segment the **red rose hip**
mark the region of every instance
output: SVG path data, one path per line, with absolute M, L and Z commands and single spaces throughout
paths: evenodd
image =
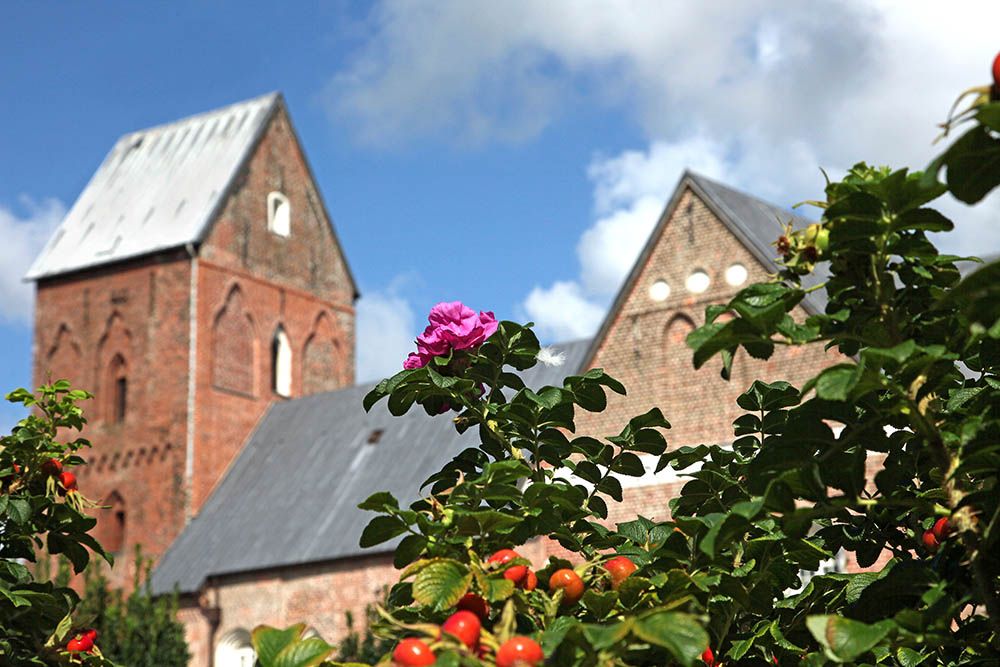
M 42 472 L 46 475 L 52 477 L 58 476 L 63 471 L 63 466 L 61 462 L 54 458 L 50 458 L 42 463 L 41 468 Z
M 468 593 L 460 599 L 456 606 L 457 609 L 471 612 L 477 615 L 481 621 L 485 621 L 489 615 L 489 605 L 485 599 L 474 593 Z
M 468 649 L 474 650 L 478 647 L 481 633 L 481 623 L 479 618 L 474 612 L 462 610 L 454 613 L 442 624 L 441 628 L 442 632 L 446 633 L 456 638 L 464 644 Z
M 574 570 L 564 568 L 556 571 L 551 576 L 549 582 L 549 589 L 551 593 L 555 593 L 558 589 L 563 589 L 563 596 L 560 603 L 563 606 L 571 606 L 580 600 L 584 592 L 584 583 L 578 574 Z
M 521 557 L 517 552 L 511 549 L 503 549 L 494 553 L 487 561 L 487 563 L 496 563 L 502 565 Z M 513 581 L 516 585 L 521 583 L 524 579 L 528 570 L 527 566 L 519 565 L 515 565 L 506 569 L 502 575 L 507 579 Z
M 604 566 L 610 576 L 613 590 L 617 590 L 623 581 L 636 571 L 637 567 L 632 560 L 624 556 L 618 556 L 607 561 Z
M 950 535 L 952 530 L 949 519 L 943 516 L 936 521 L 931 530 L 934 536 L 939 543 L 944 541 Z
M 938 539 L 934 534 L 932 530 L 925 530 L 922 536 L 922 542 L 928 552 L 933 554 L 937 551 L 940 544 Z
M 66 650 L 72 653 L 90 652 L 93 648 L 96 637 L 96 632 L 88 631 L 77 635 L 67 643 Z
M 427 644 L 419 639 L 413 638 L 410 638 L 401 640 L 392 653 L 393 665 L 397 667 L 424 667 L 433 664 L 436 660 L 434 653 Z
M 539 644 L 530 638 L 519 636 L 515 636 L 499 647 L 496 656 L 496 667 L 535 667 L 543 662 L 544 654 Z
M 61 488 L 59 490 L 60 495 L 64 495 L 68 492 L 78 490 L 77 480 L 75 474 L 67 471 L 60 474 L 59 477 L 59 483 Z

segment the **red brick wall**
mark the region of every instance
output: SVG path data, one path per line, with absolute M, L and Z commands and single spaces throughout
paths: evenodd
M 202 247 L 198 264 L 198 302 L 197 375 L 192 494 L 192 509 L 198 511 L 272 400 L 285 400 L 272 390 L 272 341 L 279 326 L 284 329 L 292 348 L 292 397 L 354 384 L 354 287 L 287 117 L 281 112 L 271 122 Z M 267 229 L 267 195 L 278 190 L 288 198 L 291 208 L 291 234 L 284 238 Z
M 749 274 L 746 284 L 767 279 L 768 271 L 691 190 L 684 193 L 639 275 L 633 291 L 627 297 L 590 363 L 592 367 L 601 367 L 624 383 L 630 393 L 625 398 L 610 394 L 608 410 L 598 415 L 582 414 L 578 420 L 579 431 L 602 435 L 617 434 L 630 417 L 641 414 L 658 405 L 673 426 L 666 434 L 671 447 L 692 444 L 733 440 L 731 423 L 741 412 L 734 400 L 756 379 L 786 380 L 799 385 L 821 367 L 836 362 L 835 354 L 824 354 L 821 348 L 779 348 L 769 361 L 753 360 L 740 351 L 734 363 L 732 380 L 724 382 L 719 375 L 721 362 L 718 357 L 696 372 L 692 365 L 692 352 L 683 341 L 689 331 L 703 323 L 705 306 L 728 301 L 740 289 L 726 284 L 724 270 L 735 262 L 744 265 Z M 712 280 L 707 291 L 695 295 L 684 289 L 687 276 L 697 268 L 706 271 Z M 671 286 L 670 297 L 657 303 L 648 295 L 651 284 L 662 279 Z M 801 309 L 795 315 L 805 317 Z
M 34 383 L 67 377 L 74 385 L 92 391 L 96 397 L 83 405 L 90 420 L 85 432 L 94 448 L 83 452 L 89 464 L 79 470 L 81 493 L 98 502 L 107 502 L 114 492 L 122 498 L 119 509 L 125 512 L 125 526 L 116 581 L 130 581 L 131 546 L 139 542 L 147 554 L 158 555 L 166 549 L 183 526 L 184 505 L 183 477 L 187 390 L 189 264 L 182 255 L 174 255 L 69 277 L 44 280 L 38 286 L 35 317 Z M 114 421 L 112 359 L 124 359 L 127 382 L 127 407 L 124 423 Z M 110 511 L 99 517 L 97 539 L 115 539 L 117 528 Z
M 192 653 L 191 667 L 208 667 L 213 652 L 222 638 L 238 630 L 252 631 L 257 625 L 266 624 L 281 627 L 303 622 L 330 642 L 347 634 L 346 613 L 351 612 L 359 632 L 363 627 L 366 605 L 379 600 L 383 591 L 398 580 L 398 572 L 393 568 L 391 555 L 374 555 L 366 557 L 251 574 L 227 576 L 209 583 L 197 597 L 189 595 L 183 602 L 180 617 L 185 626 L 187 639 Z
M 194 264 L 184 250 L 39 281 L 35 323 L 34 382 L 65 377 L 96 394 L 93 403 L 84 407 L 91 421 L 86 433 L 96 447 L 86 456 L 92 464 L 79 473 L 82 492 L 99 503 L 120 495 L 115 509 L 98 510 L 97 538 L 122 542 L 125 565 L 114 568 L 115 581 L 130 582 L 131 546 L 137 543 L 151 556 L 161 555 L 184 526 L 185 516 L 198 510 L 275 395 L 271 389 L 271 340 L 279 325 L 285 329 L 293 349 L 292 396 L 351 385 L 354 380 L 354 285 L 285 111 L 278 110 L 222 208 Z M 191 286 L 193 276 L 197 291 L 195 401 L 193 459 L 187 460 Z M 282 238 L 268 230 L 266 201 L 269 192 L 283 191 L 291 205 L 291 235 Z M 126 377 L 127 414 L 123 423 L 115 423 L 115 388 L 118 377 Z M 123 510 L 126 518 L 123 536 L 115 514 Z

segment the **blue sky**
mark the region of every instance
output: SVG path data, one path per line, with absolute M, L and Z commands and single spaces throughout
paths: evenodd
M 1000 10 L 955 3 L 947 16 L 933 3 L 710 3 L 582 3 L 548 2 L 343 3 L 14 3 L 6 8 L 0 32 L 0 229 L 7 241 L 0 251 L 0 379 L 5 389 L 30 383 L 31 297 L 18 278 L 119 135 L 277 89 L 283 92 L 363 294 L 359 307 L 360 375 L 372 377 L 395 369 L 431 304 L 456 298 L 506 318 L 534 318 L 548 340 L 590 335 L 686 165 L 783 205 L 817 195 L 822 184 L 817 166 L 836 173 L 859 159 L 922 165 L 930 155 L 934 128 L 959 90 L 985 81 L 998 44 L 990 30 L 1000 22 Z M 987 220 L 999 210 L 994 200 L 973 213 L 949 247 L 970 252 L 1000 247 L 1000 233 Z M 10 425 L 17 413 L 3 406 L 0 426 Z

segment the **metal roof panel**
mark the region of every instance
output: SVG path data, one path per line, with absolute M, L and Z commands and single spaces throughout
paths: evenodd
M 256 143 L 280 97 L 277 92 L 266 95 L 170 123 L 124 135 L 115 144 L 28 271 L 26 279 L 33 280 L 135 257 L 201 240 L 217 208 L 227 193 L 234 176 Z

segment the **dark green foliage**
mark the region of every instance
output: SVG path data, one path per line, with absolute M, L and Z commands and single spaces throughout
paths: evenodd
M 351 628 L 349 632 L 341 641 L 338 648 L 336 660 L 340 662 L 351 662 L 365 664 L 374 664 L 380 660 L 382 656 L 390 652 L 395 644 L 395 640 L 377 637 L 372 630 L 372 625 L 377 621 L 378 617 L 373 608 L 369 606 L 366 610 L 366 620 L 363 632 L 358 632 L 352 614 L 347 611 L 346 616 L 347 626 Z
M 102 651 L 105 656 L 116 663 L 130 667 L 185 667 L 190 657 L 185 639 L 183 626 L 177 619 L 177 594 L 153 597 L 148 580 L 151 562 L 143 558 L 137 549 L 133 589 L 127 593 L 120 589 L 110 589 L 106 578 L 96 567 L 88 570 L 83 598 L 76 612 L 81 624 L 98 629 Z
M 66 560 L 77 574 L 90 564 L 92 551 L 111 563 L 111 558 L 88 533 L 97 522 L 83 511 L 87 502 L 79 492 L 64 490 L 57 474 L 50 474 L 45 467 L 48 459 L 56 459 L 65 473 L 84 462 L 77 452 L 90 444 L 81 438 L 62 441 L 84 425 L 83 413 L 77 402 L 91 397 L 87 392 L 72 389 L 67 381 L 63 380 L 40 387 L 36 395 L 22 388 L 7 394 L 7 399 L 31 409 L 32 413 L 17 424 L 10 435 L 0 438 L 0 620 L 0 665 L 57 665 L 65 660 L 64 646 L 81 628 L 74 626 L 72 613 L 79 601 L 78 594 L 65 585 L 34 573 L 26 564 L 41 561 L 47 565 L 52 557 L 58 555 Z M 89 666 L 106 664 L 98 651 L 82 658 Z

